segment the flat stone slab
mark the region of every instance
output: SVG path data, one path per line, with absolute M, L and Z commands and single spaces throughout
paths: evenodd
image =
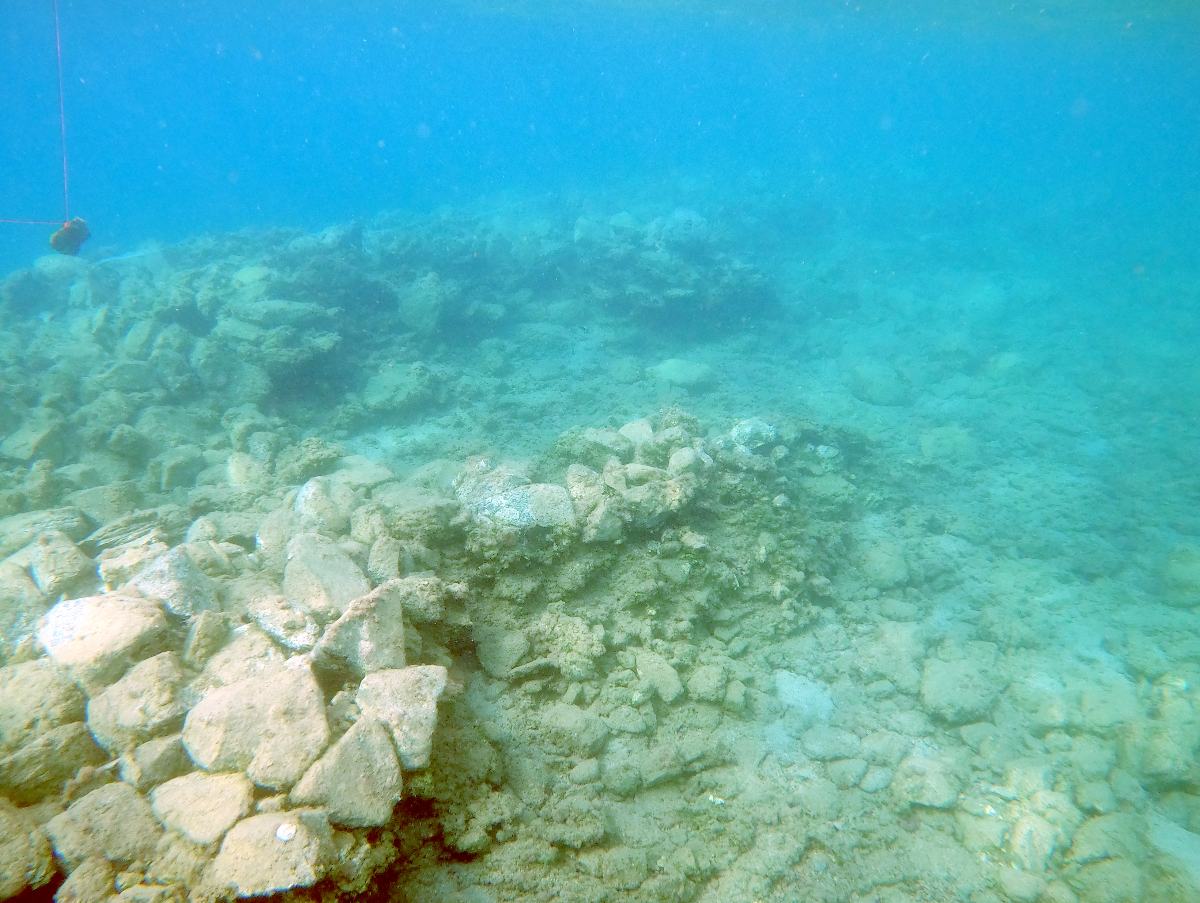
M 407 769 L 424 768 L 429 764 L 433 733 L 437 719 L 437 702 L 446 686 L 447 672 L 443 666 L 427 665 L 377 671 L 364 678 L 358 689 L 356 698 L 362 714 L 379 720 L 389 728 L 403 767 Z
M 251 781 L 240 772 L 213 774 L 193 772 L 169 780 L 154 789 L 151 794 L 151 807 L 162 824 L 197 844 L 206 845 L 220 840 L 231 827 L 250 812 L 253 803 L 254 787 Z
M 324 813 L 317 810 L 294 810 L 283 813 L 265 813 L 247 818 L 237 823 L 226 835 L 208 873 L 208 882 L 218 887 L 231 889 L 240 898 L 268 895 L 315 884 L 328 873 L 336 858 L 331 829 Z
M 101 686 L 118 678 L 132 660 L 160 651 L 167 626 L 165 615 L 158 604 L 138 597 L 111 593 L 60 602 L 38 621 L 37 640 L 56 663 L 68 669 L 77 680 L 86 687 Z
M 298 780 L 328 744 L 330 735 L 321 692 L 308 664 L 286 664 L 264 671 L 260 675 L 209 690 L 187 716 L 181 733 L 184 745 L 195 764 L 209 771 L 244 771 L 255 784 L 272 789 L 286 789 Z

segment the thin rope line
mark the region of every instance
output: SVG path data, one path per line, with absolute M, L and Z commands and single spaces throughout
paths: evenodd
M 45 225 L 61 225 L 60 221 L 56 220 L 44 220 L 22 219 L 0 218 L 0 223 L 7 224 Z
M 60 141 L 62 161 L 64 222 L 70 221 L 69 176 L 65 107 L 64 74 L 60 19 L 59 10 L 59 0 L 52 0 L 55 28 L 60 126 Z

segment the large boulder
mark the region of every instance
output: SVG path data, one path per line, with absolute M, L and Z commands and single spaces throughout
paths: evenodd
M 382 722 L 389 728 L 403 767 L 407 769 L 424 768 L 429 764 L 433 733 L 437 719 L 437 702 L 446 686 L 447 672 L 443 666 L 428 665 L 382 670 L 368 675 L 359 686 L 356 698 L 361 712 Z
M 244 771 L 256 784 L 271 789 L 286 789 L 296 782 L 327 746 L 330 735 L 321 691 L 307 663 L 290 663 L 264 671 L 260 675 L 211 689 L 187 715 L 182 732 L 183 743 L 193 761 L 202 768 L 212 771 Z
M 117 679 L 130 663 L 139 658 L 161 651 L 168 623 L 159 605 L 146 599 L 113 593 L 58 602 L 38 623 L 37 638 L 52 660 L 68 670 L 84 687 L 98 687 Z
M 196 844 L 205 845 L 219 841 L 237 821 L 248 814 L 253 804 L 254 786 L 242 773 L 211 774 L 200 772 L 192 772 L 167 781 L 151 791 L 151 803 L 154 813 L 164 825 Z
M 130 786 L 122 782 L 115 782 L 97 788 L 73 803 L 69 808 L 49 821 L 45 826 L 57 856 L 70 871 L 90 856 L 100 856 L 114 863 L 123 864 L 149 860 L 153 855 L 161 830 L 146 800 Z
M 54 874 L 54 866 L 50 846 L 41 830 L 19 809 L 5 799 L 0 798 L 0 899 L 9 900 L 26 890 L 39 888 L 48 883 Z
M 329 872 L 336 858 L 331 829 L 324 813 L 317 810 L 294 810 L 284 813 L 264 813 L 247 818 L 236 824 L 226 835 L 208 873 L 208 881 L 215 886 L 231 890 L 239 898 L 264 896 L 315 884 Z
M 367 579 L 357 564 L 333 541 L 314 533 L 302 533 L 289 540 L 286 550 L 287 561 L 284 571 L 283 591 L 287 599 L 313 615 L 318 621 L 326 623 L 335 619 L 345 611 L 351 601 L 366 594 L 370 588 Z
M 153 736 L 177 727 L 184 714 L 184 706 L 178 695 L 185 677 L 175 652 L 164 652 L 133 666 L 125 676 L 89 701 L 87 708 L 88 726 L 97 742 L 111 753 L 120 753 Z
M 291 791 L 290 800 L 293 804 L 325 808 L 332 823 L 360 827 L 384 825 L 390 820 L 393 808 L 400 799 L 403 785 L 400 767 L 389 731 L 378 720 L 363 716 L 319 759 L 314 763 Z

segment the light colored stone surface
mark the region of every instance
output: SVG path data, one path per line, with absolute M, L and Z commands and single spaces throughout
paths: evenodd
M 295 810 L 284 813 L 267 813 L 253 816 L 240 821 L 226 834 L 208 875 L 209 882 L 218 887 L 231 889 L 240 898 L 266 895 L 315 884 L 327 874 L 335 860 L 331 829 L 323 812 L 312 810 Z
M 325 808 L 332 823 L 358 827 L 384 825 L 390 820 L 393 808 L 400 798 L 403 786 L 400 767 L 389 731 L 382 723 L 370 717 L 362 717 L 319 759 L 312 765 L 292 790 L 290 800 L 293 805 L 308 805 Z
M 154 559 L 129 582 L 126 588 L 149 598 L 159 600 L 166 609 L 178 617 L 191 617 L 202 611 L 217 607 L 217 593 L 214 581 L 200 570 L 182 547 L 176 547 Z
M 315 619 L 296 603 L 279 594 L 258 595 L 248 606 L 247 615 L 269 636 L 288 650 L 301 652 L 311 650 L 321 634 Z
M 352 600 L 366 594 L 370 588 L 365 576 L 357 564 L 333 541 L 314 533 L 302 533 L 291 539 L 286 546 L 287 561 L 284 571 L 283 591 L 286 597 L 314 616 L 318 621 L 327 623 L 342 614 Z
M 1004 684 L 997 675 L 995 646 L 985 643 L 975 643 L 950 660 L 931 658 L 926 661 L 921 682 L 921 701 L 925 710 L 935 717 L 952 724 L 962 724 L 970 721 L 983 719 L 991 709 Z
M 363 714 L 377 719 L 385 724 L 391 732 L 402 765 L 407 769 L 423 768 L 429 764 L 433 733 L 437 719 L 437 702 L 446 686 L 447 673 L 445 668 L 437 665 L 427 665 L 379 671 L 368 675 L 359 686 L 356 699 Z
M 147 801 L 131 787 L 123 782 L 114 782 L 97 788 L 73 803 L 69 808 L 49 821 L 45 827 L 56 854 L 70 870 L 90 856 L 99 855 L 119 865 L 148 860 L 152 856 L 161 831 Z
M 31 543 L 10 559 L 21 562 L 40 591 L 51 597 L 56 597 L 67 591 L 85 592 L 94 587 L 97 574 L 96 564 L 78 548 L 68 535 L 59 530 L 42 533 Z
M 178 695 L 185 678 L 175 652 L 165 652 L 132 666 L 124 677 L 90 700 L 87 707 L 87 724 L 95 740 L 111 753 L 117 754 L 154 735 L 176 727 L 184 712 L 184 706 Z
M 70 671 L 74 677 L 87 687 L 114 681 L 135 658 L 160 651 L 167 626 L 166 618 L 158 604 L 141 598 L 111 593 L 60 602 L 39 621 L 37 639 L 52 659 Z
M 673 702 L 683 693 L 683 685 L 675 668 L 662 656 L 645 649 L 638 651 L 635 660 L 638 677 L 649 685 L 661 701 L 668 704 Z
M 314 650 L 314 657 L 342 664 L 361 677 L 372 671 L 405 667 L 403 580 L 392 580 L 350 603 L 346 611 L 327 629 Z
M 213 774 L 194 772 L 171 779 L 155 788 L 150 795 L 152 810 L 164 826 L 178 832 L 192 842 L 203 845 L 216 842 L 240 819 L 249 814 L 253 802 L 254 786 L 246 776 L 238 772 Z
M 42 731 L 22 744 L 13 752 L 0 758 L 0 794 L 21 805 L 37 803 L 45 797 L 58 794 L 66 781 L 74 777 L 80 768 L 101 764 L 107 757 L 95 743 L 83 722 L 72 722 Z
M 272 789 L 286 789 L 296 781 L 328 744 L 329 734 L 322 694 L 307 664 L 293 663 L 274 668 L 260 675 L 210 690 L 186 716 L 182 734 L 184 745 L 194 762 L 207 771 L 244 771 L 258 785 Z

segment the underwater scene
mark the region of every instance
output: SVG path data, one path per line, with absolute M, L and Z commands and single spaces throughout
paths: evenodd
M 616 0 L 333 4 L 9 0 L 0 19 L 0 900 L 82 903 L 642 901 L 648 903 L 1186 903 L 1200 894 L 1200 6 L 1173 2 L 938 3 Z

